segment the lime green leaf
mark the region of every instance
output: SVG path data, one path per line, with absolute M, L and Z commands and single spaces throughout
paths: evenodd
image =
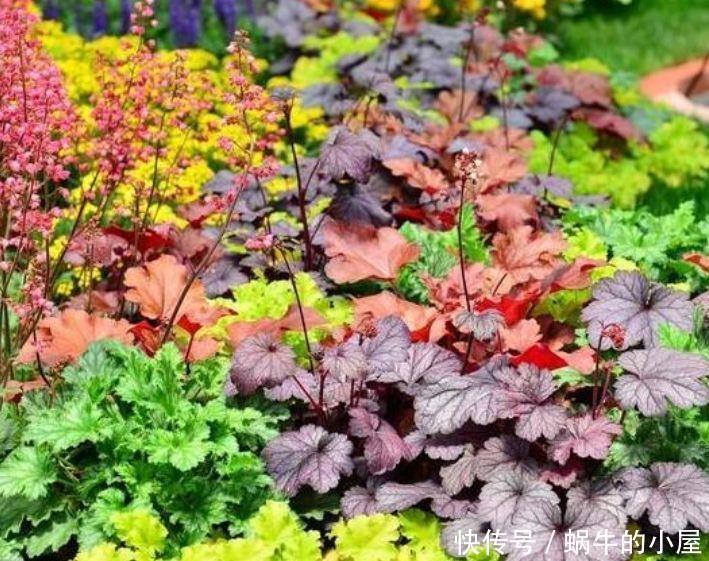
M 377 514 L 370 516 L 362 516 L 354 518 L 347 522 L 343 521 L 339 522 L 333 527 L 331 534 L 336 542 L 336 551 L 342 557 L 343 561 L 356 561 L 365 559 L 369 561 L 394 561 L 398 553 L 395 544 L 399 537 L 399 522 L 396 517 L 384 514 Z
M 165 544 L 165 539 L 168 533 L 166 528 L 162 524 L 158 518 L 149 511 L 144 509 L 137 509 L 135 510 L 117 513 L 112 516 L 111 520 L 115 528 L 118 537 L 128 545 L 142 552 L 151 554 L 162 550 Z

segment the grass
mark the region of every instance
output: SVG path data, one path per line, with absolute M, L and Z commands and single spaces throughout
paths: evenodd
M 627 7 L 616 0 L 586 0 L 588 9 L 582 16 L 562 20 L 548 31 L 557 37 L 559 47 L 564 58 L 572 60 L 590 57 L 598 58 L 613 70 L 630 72 L 641 75 L 686 59 L 701 56 L 709 49 L 709 0 L 633 0 Z

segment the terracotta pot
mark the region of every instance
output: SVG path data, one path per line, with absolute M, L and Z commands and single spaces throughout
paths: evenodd
M 682 113 L 709 123 L 709 65 L 706 58 L 692 60 L 676 66 L 660 70 L 649 75 L 642 79 L 640 86 L 641 91 L 652 100 L 665 103 Z

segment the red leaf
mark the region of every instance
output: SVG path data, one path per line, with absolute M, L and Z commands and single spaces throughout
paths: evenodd
M 546 344 L 538 343 L 528 349 L 522 354 L 510 359 L 510 363 L 516 366 L 525 363 L 533 364 L 539 368 L 543 368 L 551 370 L 567 366 L 567 362 L 550 350 Z
M 138 341 L 143 349 L 149 356 L 153 356 L 160 346 L 161 338 L 160 331 L 145 320 L 133 326 L 130 331 Z
M 169 247 L 170 243 L 167 230 L 161 231 L 153 228 L 149 228 L 139 233 L 137 237 L 138 241 L 137 246 L 138 251 L 143 254 L 153 251 L 159 251 Z M 136 233 L 131 230 L 126 230 L 116 226 L 110 226 L 103 229 L 104 233 L 114 235 L 123 239 L 133 246 L 136 241 Z

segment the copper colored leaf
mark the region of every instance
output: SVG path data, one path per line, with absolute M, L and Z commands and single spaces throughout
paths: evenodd
M 129 288 L 125 295 L 125 299 L 138 305 L 141 313 L 146 318 L 164 321 L 170 318 L 182 292 L 188 281 L 188 272 L 185 266 L 177 262 L 176 258 L 170 255 L 163 255 L 157 259 L 149 262 L 144 266 L 129 268 L 125 274 L 125 285 Z M 204 290 L 200 281 L 196 281 L 189 289 L 184 300 L 180 306 L 179 315 L 189 315 L 206 306 Z
M 17 360 L 23 363 L 35 362 L 38 350 L 43 365 L 54 366 L 73 361 L 83 354 L 91 343 L 105 339 L 112 339 L 127 344 L 133 343 L 133 336 L 131 332 L 132 325 L 124 320 L 115 320 L 97 315 L 89 314 L 85 311 L 72 309 L 65 309 L 56 316 L 43 319 L 39 324 L 36 331 L 37 339 L 37 346 L 32 338 L 27 342 L 18 355 Z
M 529 226 L 522 226 L 505 233 L 499 233 L 494 237 L 492 254 L 495 265 L 509 274 L 516 283 L 523 283 L 530 280 L 541 280 L 551 273 L 560 262 L 559 255 L 566 247 L 566 243 L 563 239 L 561 232 L 545 233 L 536 232 Z
M 377 229 L 369 227 L 343 224 L 332 221 L 324 225 L 325 253 L 330 258 L 325 268 L 326 275 L 338 283 L 350 283 L 366 279 L 393 280 L 404 265 L 417 259 L 419 254 L 418 246 L 410 243 L 395 229 L 386 227 Z

